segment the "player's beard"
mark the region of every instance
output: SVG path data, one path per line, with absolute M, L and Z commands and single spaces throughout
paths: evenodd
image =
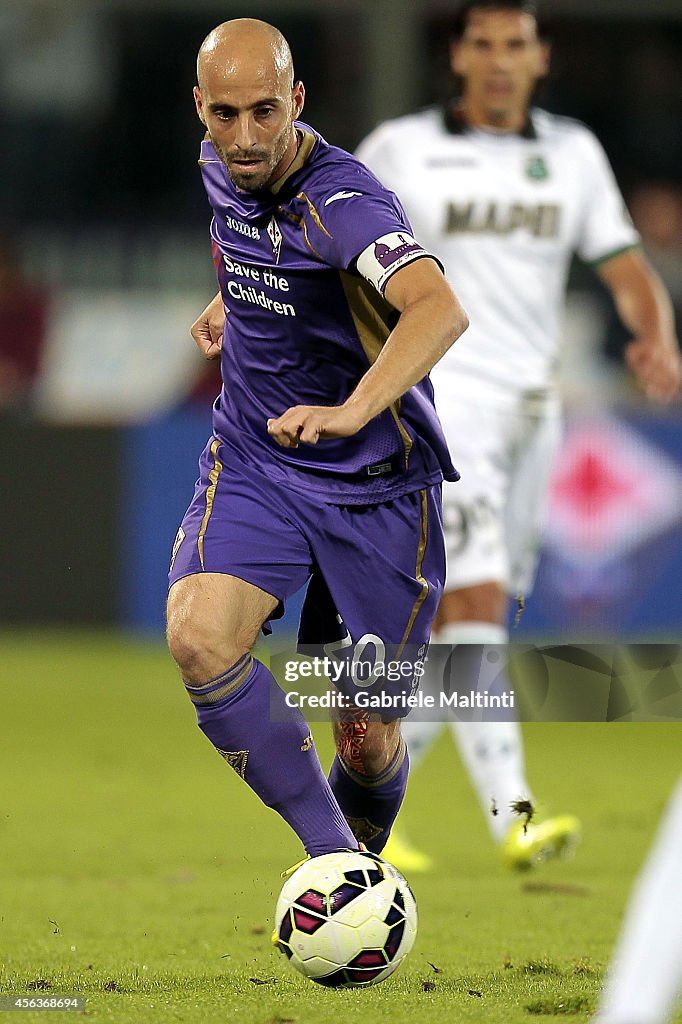
M 270 148 L 256 147 L 247 152 L 226 150 L 211 136 L 214 147 L 220 158 L 227 168 L 232 181 L 238 189 L 251 192 L 260 190 L 271 184 L 274 178 L 274 173 L 283 158 L 290 140 L 291 125 L 286 125 L 274 140 Z M 240 169 L 240 165 L 234 162 L 239 159 L 246 159 L 262 161 L 258 169 L 252 171 Z
M 494 96 L 488 92 L 483 95 L 483 105 L 488 122 L 493 126 L 504 130 L 509 124 L 518 120 L 525 120 L 527 113 L 530 96 L 530 90 L 525 89 L 523 85 L 510 79 L 501 84 L 506 87 L 502 96 Z
M 490 124 L 494 127 L 504 128 L 509 120 L 510 116 L 507 108 L 496 106 L 488 108 L 486 112 L 487 118 Z

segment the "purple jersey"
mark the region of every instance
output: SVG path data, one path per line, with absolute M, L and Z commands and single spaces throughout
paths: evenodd
M 274 480 L 338 505 L 380 503 L 445 479 L 457 479 L 433 404 L 433 392 L 428 376 L 351 438 L 322 439 L 315 445 L 283 450 L 267 433 L 266 422 L 295 405 L 339 405 L 345 400 L 377 357 L 399 313 L 382 296 L 391 274 L 413 260 L 430 256 L 411 236 L 411 227 L 397 199 L 355 157 L 331 145 L 306 125 L 296 124 L 302 140 L 297 156 L 285 175 L 269 189 L 251 193 L 237 189 L 209 139 L 203 141 L 200 164 L 213 215 L 211 233 L 219 283 L 228 314 L 221 359 L 224 386 L 214 406 L 213 434 Z

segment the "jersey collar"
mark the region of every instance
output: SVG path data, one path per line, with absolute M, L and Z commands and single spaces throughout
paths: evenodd
M 300 170 L 307 162 L 317 142 L 316 137 L 309 132 L 297 126 L 296 130 L 299 134 L 300 142 L 297 153 L 293 161 L 281 177 L 276 180 L 273 184 L 269 186 L 269 191 L 276 196 L 289 179 Z
M 459 135 L 463 135 L 472 130 L 466 121 L 460 107 L 454 102 L 447 103 L 443 110 L 443 119 L 446 130 L 451 134 Z M 525 125 L 522 130 L 516 134 L 525 139 L 532 140 L 537 140 L 537 134 L 529 112 Z

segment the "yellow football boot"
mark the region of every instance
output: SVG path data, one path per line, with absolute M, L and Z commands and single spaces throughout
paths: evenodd
M 509 830 L 501 845 L 500 851 L 503 864 L 512 870 L 521 871 L 527 870 L 548 859 L 570 857 L 580 839 L 582 831 L 580 821 L 573 815 L 558 815 L 537 823 L 531 822 L 524 827 L 524 822 L 515 823 Z

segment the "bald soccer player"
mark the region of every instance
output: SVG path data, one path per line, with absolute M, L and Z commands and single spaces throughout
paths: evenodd
M 468 324 L 436 260 L 415 240 L 399 201 L 355 158 L 330 144 L 299 119 L 304 103 L 304 84 L 294 80 L 291 53 L 282 33 L 261 21 L 242 19 L 218 25 L 200 47 L 195 95 L 197 114 L 207 130 L 199 161 L 212 212 L 211 235 L 220 291 L 192 328 L 203 355 L 221 359 L 223 386 L 213 410 L 213 433 L 200 459 L 200 479 L 173 546 L 167 612 L 168 642 L 203 731 L 218 751 L 265 803 L 283 815 L 312 856 L 363 844 L 381 852 L 404 794 L 408 763 L 399 720 L 407 713 L 444 581 L 444 555 L 440 503 L 441 481 L 457 479 L 434 408 L 428 372 Z M 326 780 L 301 709 L 290 706 L 269 670 L 250 653 L 259 634 L 306 581 L 310 581 L 298 638 L 309 643 L 333 642 L 344 655 L 337 685 L 345 706 L 334 725 L 337 755 Z M 379 716 L 357 708 L 353 653 L 370 645 L 378 663 L 386 656 L 408 663 L 408 671 L 381 689 L 390 704 Z

